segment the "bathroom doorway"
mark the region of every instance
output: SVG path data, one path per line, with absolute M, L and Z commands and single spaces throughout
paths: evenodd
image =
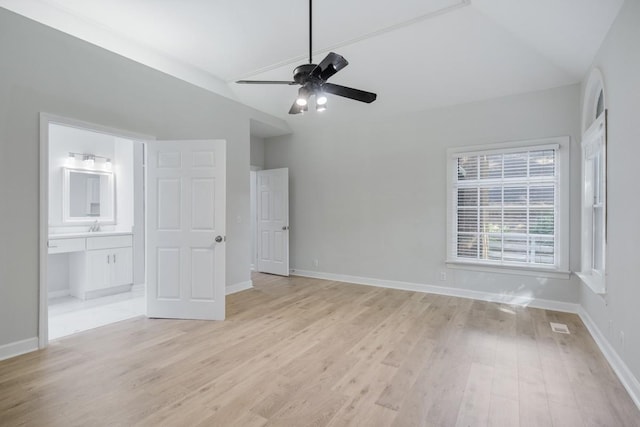
M 153 137 L 119 130 L 42 113 L 40 120 L 40 221 L 39 228 L 40 266 L 38 347 L 46 347 L 50 337 L 50 322 L 53 327 L 52 339 L 144 314 L 151 318 L 221 320 L 225 319 L 226 247 L 226 141 L 222 139 L 187 140 L 157 140 Z M 52 325 L 58 321 L 64 326 Z
M 48 212 L 47 277 L 48 339 L 52 340 L 119 321 L 145 314 L 144 157 L 145 146 L 141 138 L 64 123 L 47 123 L 48 145 Z

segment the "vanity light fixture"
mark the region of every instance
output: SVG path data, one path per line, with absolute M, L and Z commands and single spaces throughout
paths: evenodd
M 104 168 L 109 170 L 113 168 L 113 163 L 111 159 L 106 157 L 92 154 L 88 153 L 83 153 L 69 152 L 69 156 L 67 160 L 67 165 L 71 166 L 71 165 L 79 160 L 81 160 L 84 167 L 91 168 L 96 165 L 96 159 L 102 162 Z
M 89 167 L 93 167 L 95 164 L 95 156 L 91 155 L 84 155 L 83 158 L 83 162 L 84 166 Z

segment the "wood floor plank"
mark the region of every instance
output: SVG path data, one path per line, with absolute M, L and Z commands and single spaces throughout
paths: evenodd
M 135 318 L 55 341 L 47 349 L 0 362 L 0 426 L 27 426 L 332 426 L 400 427 L 427 426 L 640 426 L 640 413 L 577 315 L 458 298 L 348 284 L 317 279 L 254 274 L 254 288 L 227 297 L 227 321 L 217 322 Z M 549 321 L 568 324 L 571 335 L 552 333 Z

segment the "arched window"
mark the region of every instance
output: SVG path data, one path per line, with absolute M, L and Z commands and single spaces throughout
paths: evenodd
M 598 294 L 606 294 L 606 151 L 607 121 L 606 94 L 602 74 L 598 69 L 593 69 L 585 88 L 582 122 L 582 210 L 581 219 L 582 237 L 581 270 L 578 274 L 582 281 Z

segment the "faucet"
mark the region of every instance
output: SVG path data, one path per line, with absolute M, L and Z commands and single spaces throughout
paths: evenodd
M 95 220 L 94 224 L 89 228 L 89 232 L 96 232 L 100 231 L 100 223 L 99 225 L 98 220 Z

